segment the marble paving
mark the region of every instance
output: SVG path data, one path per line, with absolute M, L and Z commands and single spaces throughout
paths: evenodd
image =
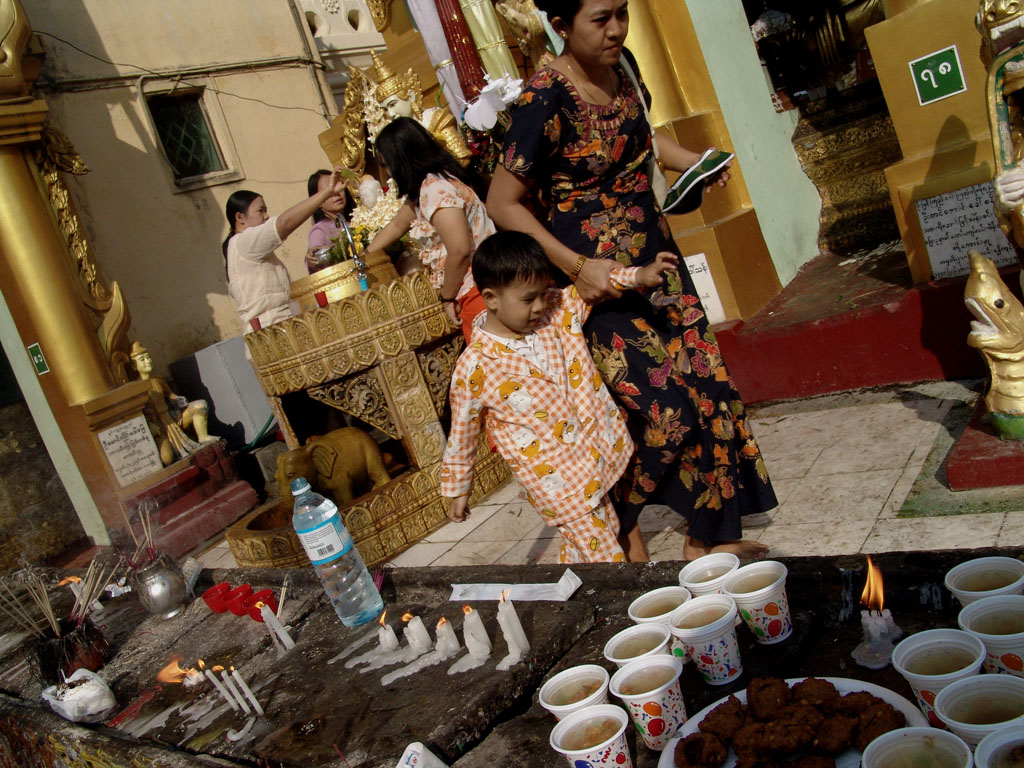
M 776 510 L 744 519 L 744 535 L 768 544 L 772 556 L 783 557 L 1024 545 L 1024 487 L 1017 505 L 1001 505 L 991 512 L 944 516 L 901 518 L 899 513 L 943 429 L 950 430 L 945 418 L 952 407 L 977 398 L 978 382 L 937 382 L 884 390 L 869 390 L 777 403 L 751 409 L 751 421 L 780 502 Z M 391 560 L 393 567 L 557 563 L 561 538 L 540 519 L 521 496 L 521 490 L 513 480 L 474 507 L 467 522 L 448 524 Z M 639 521 L 652 561 L 679 560 L 682 554 L 686 523 L 668 507 L 649 506 Z M 235 561 L 223 540 L 199 557 L 207 567 L 232 567 Z

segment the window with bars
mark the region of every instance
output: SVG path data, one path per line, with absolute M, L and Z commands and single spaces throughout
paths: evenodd
M 173 169 L 176 182 L 192 179 L 208 174 L 226 170 L 227 166 L 216 140 L 203 104 L 201 89 L 164 94 L 155 94 L 147 98 L 148 106 L 165 153 Z

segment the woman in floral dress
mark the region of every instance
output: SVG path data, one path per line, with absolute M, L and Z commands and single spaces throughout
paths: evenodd
M 765 546 L 742 538 L 740 517 L 772 509 L 777 504 L 761 454 L 750 430 L 744 406 L 728 374 L 687 270 L 671 274 L 664 286 L 645 295 L 618 291 L 608 277 L 615 263 L 639 267 L 653 261 L 659 251 L 679 252 L 651 191 L 646 163 L 651 151 L 650 130 L 638 94 L 619 59 L 625 56 L 640 77 L 631 54 L 622 47 L 629 26 L 625 0 L 536 0 L 566 44 L 562 54 L 532 78 L 515 110 L 505 137 L 503 155 L 488 194 L 488 212 L 500 227 L 525 231 L 540 241 L 553 264 L 573 280 L 584 299 L 599 302 L 584 329 L 598 369 L 624 409 L 637 451 L 617 491 L 617 509 L 622 525 L 623 546 L 632 562 L 645 555 L 636 519 L 645 504 L 665 504 L 685 516 L 688 525 L 683 557 L 688 560 L 712 551 L 732 551 L 743 557 L 763 557 Z M 666 167 L 683 171 L 701 157 L 660 134 L 656 141 Z

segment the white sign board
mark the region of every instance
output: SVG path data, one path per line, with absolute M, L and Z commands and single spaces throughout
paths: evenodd
M 1000 229 L 994 212 L 992 183 L 986 182 L 939 195 L 916 201 L 918 215 L 933 274 L 933 280 L 967 275 L 970 270 L 968 255 L 970 249 L 977 250 L 1000 267 L 1016 263 L 1016 256 L 1007 238 Z
M 709 324 L 713 325 L 724 322 L 726 319 L 723 307 L 708 264 L 705 253 L 700 253 L 684 257 L 684 261 L 695 287 L 698 296 L 704 308 Z
M 162 468 L 158 449 L 144 417 L 139 415 L 127 421 L 96 433 L 99 441 L 119 483 L 123 488 L 146 477 Z

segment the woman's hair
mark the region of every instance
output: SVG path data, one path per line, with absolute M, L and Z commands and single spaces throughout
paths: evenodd
M 544 11 L 550 20 L 561 18 L 566 24 L 570 25 L 582 6 L 582 0 L 535 0 L 535 4 L 539 10 Z
M 541 246 L 530 234 L 509 230 L 495 233 L 484 240 L 472 256 L 471 269 L 474 282 L 481 292 L 488 288 L 494 290 L 508 287 L 518 282 L 527 281 L 539 276 L 550 278 L 550 264 Z
M 375 144 L 375 151 L 396 183 L 397 191 L 400 196 L 406 196 L 415 201 L 418 197 L 420 187 L 428 174 L 437 174 L 461 181 L 471 187 L 482 200 L 487 194 L 481 179 L 476 173 L 465 168 L 414 119 L 399 116 L 383 128 L 378 135 Z
M 226 216 L 229 226 L 229 232 L 222 245 L 222 250 L 226 260 L 227 254 L 228 244 L 231 238 L 235 233 L 235 218 L 236 214 L 241 213 L 245 215 L 253 201 L 260 196 L 258 193 L 247 190 L 238 190 L 229 197 L 226 206 Z
M 331 176 L 331 171 L 323 169 L 314 172 L 309 178 L 307 184 L 307 193 L 311 197 L 319 192 L 318 185 L 319 179 L 323 176 Z M 352 195 L 346 190 L 345 195 L 345 205 L 341 213 L 344 218 L 349 219 L 355 206 Z M 312 218 L 314 223 L 324 220 L 328 218 L 320 206 L 314 212 Z

